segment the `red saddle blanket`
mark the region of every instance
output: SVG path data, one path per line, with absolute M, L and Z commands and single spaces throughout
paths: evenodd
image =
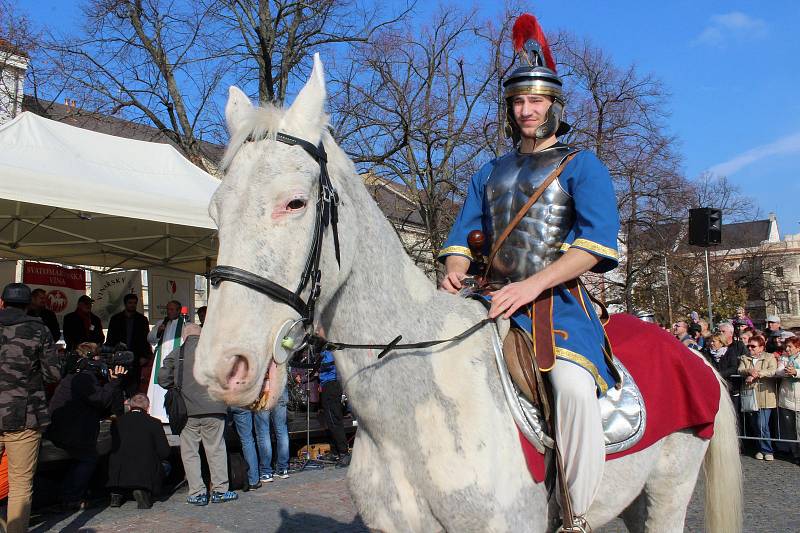
M 671 335 L 656 325 L 644 322 L 629 314 L 616 314 L 611 317 L 606 329 L 614 354 L 625 366 L 634 378 L 641 392 L 647 413 L 645 432 L 640 441 L 634 446 L 624 451 L 606 456 L 606 460 L 610 461 L 646 448 L 668 435 L 681 430 L 692 429 L 698 437 L 709 439 L 713 436 L 714 420 L 719 407 L 720 387 L 716 377 L 705 362 Z M 544 455 L 539 453 L 520 432 L 520 438 L 528 467 L 536 482 L 543 482 L 545 475 Z

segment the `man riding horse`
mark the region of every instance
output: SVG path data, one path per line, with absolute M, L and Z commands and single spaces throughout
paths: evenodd
M 490 317 L 512 318 L 515 324 L 531 333 L 534 353 L 542 371 L 548 373 L 555 401 L 555 434 L 564 462 L 566 484 L 575 516 L 584 516 L 599 489 L 605 463 L 605 442 L 598 398 L 620 381 L 610 359 L 604 328 L 578 278 L 587 272 L 605 273 L 618 266 L 617 238 L 619 221 L 616 199 L 609 171 L 594 153 L 563 144 L 556 139 L 571 128 L 562 118 L 565 104 L 562 87 L 544 34 L 533 16 L 524 14 L 515 21 L 513 37 L 516 52 L 526 61 L 503 82 L 507 121 L 506 132 L 514 141 L 514 149 L 483 166 L 471 179 L 467 197 L 439 257 L 447 269 L 440 288 L 451 293 L 458 292 L 476 257 L 468 244 L 468 234 L 479 229 L 487 236 L 486 251 L 492 250 L 486 281 L 499 288 L 491 293 Z

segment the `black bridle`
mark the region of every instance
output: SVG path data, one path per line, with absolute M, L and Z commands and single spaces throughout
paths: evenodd
M 340 265 L 340 249 L 338 233 L 338 207 L 339 197 L 331 182 L 327 169 L 327 154 L 321 141 L 317 146 L 305 140 L 283 133 L 277 133 L 274 140 L 288 145 L 301 147 L 320 165 L 319 192 L 317 202 L 312 244 L 297 288 L 294 292 L 266 278 L 240 268 L 226 265 L 218 265 L 209 272 L 208 276 L 212 286 L 216 288 L 224 281 L 230 281 L 254 290 L 291 307 L 300 315 L 300 321 L 305 329 L 305 337 L 296 351 L 308 346 L 320 345 L 316 352 L 324 350 L 335 351 L 345 349 L 381 349 L 378 360 L 394 349 L 421 349 L 464 339 L 493 320 L 486 318 L 456 336 L 446 339 L 403 344 L 398 344 L 403 336 L 399 336 L 387 344 L 349 344 L 328 341 L 317 336 L 313 330 L 314 313 L 316 302 L 320 295 L 321 272 L 319 268 L 324 232 L 329 225 L 332 229 L 336 261 Z M 311 282 L 308 299 L 303 301 L 302 294 Z M 251 136 L 244 142 L 253 142 L 271 137 L 255 138 Z
M 305 140 L 283 133 L 277 133 L 274 140 L 292 146 L 299 146 L 319 164 L 320 170 L 318 183 L 319 187 L 312 242 L 300 280 L 296 290 L 292 291 L 266 278 L 237 267 L 222 265 L 218 265 L 209 272 L 209 279 L 213 287 L 217 287 L 224 281 L 234 282 L 266 295 L 293 308 L 299 315 L 304 326 L 309 330 L 313 323 L 315 306 L 320 294 L 321 273 L 319 267 L 324 233 L 329 225 L 332 229 L 336 261 L 340 264 L 340 250 L 338 232 L 338 207 L 339 197 L 331 182 L 327 169 L 327 154 L 321 141 L 317 146 Z M 302 294 L 311 283 L 308 299 L 304 301 Z M 244 142 L 255 142 L 269 137 L 256 138 L 250 137 Z

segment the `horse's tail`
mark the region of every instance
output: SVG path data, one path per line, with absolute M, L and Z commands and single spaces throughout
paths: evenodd
M 720 384 L 720 400 L 714 426 L 714 434 L 710 442 L 703 464 L 705 476 L 705 514 L 706 530 L 712 533 L 737 533 L 742 531 L 742 474 L 737 431 L 736 414 L 724 380 L 718 377 Z

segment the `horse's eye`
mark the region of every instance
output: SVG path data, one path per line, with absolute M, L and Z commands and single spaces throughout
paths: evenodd
M 287 204 L 287 209 L 290 210 L 298 210 L 302 209 L 306 206 L 306 202 L 304 200 L 300 199 L 294 199 Z

